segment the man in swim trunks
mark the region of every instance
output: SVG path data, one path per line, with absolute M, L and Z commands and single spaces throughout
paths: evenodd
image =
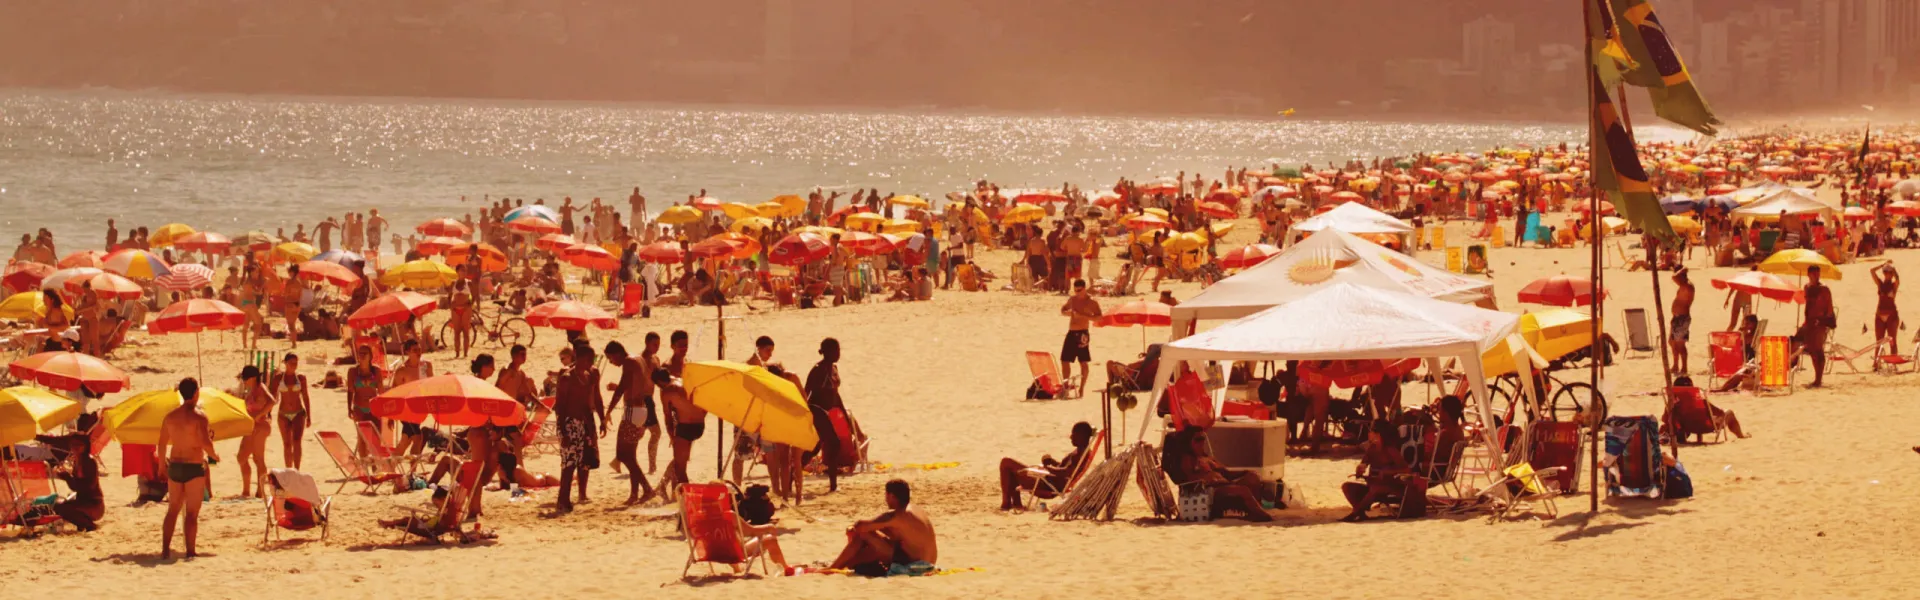
M 1061 349 L 1061 376 L 1069 380 L 1063 384 L 1069 389 L 1074 389 L 1082 394 L 1090 374 L 1090 338 L 1089 327 L 1092 321 L 1102 317 L 1102 310 L 1097 301 L 1090 297 L 1085 279 L 1075 279 L 1073 283 L 1074 295 L 1061 307 L 1061 314 L 1070 317 L 1069 328 Z M 1078 387 L 1073 385 L 1071 363 L 1076 361 L 1081 364 L 1081 374 Z
M 198 409 L 198 382 L 192 378 L 182 379 L 177 388 L 183 403 L 164 417 L 155 451 L 155 462 L 165 465 L 168 478 L 168 510 L 163 523 L 163 540 L 162 559 L 171 559 L 171 543 L 176 523 L 185 514 L 185 529 L 186 557 L 197 557 L 196 546 L 199 510 L 208 483 L 208 466 L 217 463 L 219 458 L 213 443 L 208 417 Z
M 672 441 L 673 457 L 660 485 L 662 489 L 673 490 L 675 485 L 689 481 L 686 469 L 694 443 L 704 435 L 706 411 L 693 403 L 686 391 L 667 369 L 653 371 L 652 380 L 659 392 L 662 404 L 671 407 L 670 413 L 673 418 Z
M 1811 356 L 1815 380 L 1807 387 L 1816 388 L 1822 387 L 1826 363 L 1825 347 L 1829 334 L 1836 323 L 1831 290 L 1821 283 L 1819 266 L 1807 268 L 1808 283 L 1804 286 L 1805 310 L 1804 319 L 1797 336 L 1801 351 Z
M 911 489 L 904 480 L 894 479 L 885 484 L 886 500 L 889 510 L 873 519 L 857 522 L 847 529 L 848 543 L 828 569 L 850 569 L 859 574 L 871 576 L 884 576 L 896 565 L 911 567 L 917 563 L 926 563 L 922 568 L 930 568 L 938 559 L 937 536 L 931 520 L 911 505 Z
M 1670 320 L 1670 344 L 1677 374 L 1688 374 L 1689 365 L 1686 346 L 1690 338 L 1690 329 L 1692 320 L 1690 312 L 1695 296 L 1695 288 L 1688 278 L 1688 272 L 1684 267 L 1672 275 L 1672 280 L 1677 286 L 1672 306 L 1672 314 Z
M 599 466 L 595 418 L 604 412 L 600 394 L 595 382 L 592 368 L 596 358 L 593 350 L 584 344 L 571 347 L 574 358 L 568 369 L 557 378 L 553 411 L 558 427 L 561 449 L 561 474 L 556 509 L 561 512 L 571 512 L 573 504 L 570 494 L 576 475 L 579 483 L 579 498 L 582 503 L 588 502 L 586 491 L 589 472 Z
M 630 496 L 626 503 L 630 505 L 643 503 L 654 496 L 654 491 L 637 465 L 637 452 L 643 425 L 652 415 L 651 399 L 645 393 L 646 387 L 651 385 L 651 378 L 643 363 L 629 357 L 623 345 L 616 341 L 607 343 L 604 353 L 612 365 L 621 367 L 621 374 L 618 382 L 609 386 L 612 394 L 602 418 L 603 422 L 614 420 L 613 412 L 621 403 L 623 399 L 627 401 L 626 409 L 619 419 L 615 463 L 626 467 L 630 475 Z M 647 386 L 642 386 L 641 381 L 647 381 Z M 657 336 L 652 339 L 657 343 Z M 645 488 L 645 495 L 640 494 Z

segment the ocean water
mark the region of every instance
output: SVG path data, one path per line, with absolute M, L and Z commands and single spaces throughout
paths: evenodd
M 1577 142 L 1585 137 L 1584 124 L 1501 124 L 944 114 L 407 99 L 260 98 L 0 91 L 0 237 L 9 249 L 20 235 L 44 226 L 54 232 L 61 252 L 103 245 L 105 220 L 115 217 L 121 230 L 176 222 L 230 234 L 314 223 L 330 215 L 376 208 L 402 233 L 425 219 L 462 216 L 479 206 L 483 195 L 587 201 L 597 196 L 626 212 L 625 198 L 637 185 L 655 210 L 702 190 L 723 200 L 759 203 L 779 194 L 878 187 L 882 192 L 919 194 L 932 200 L 984 178 L 1009 187 L 1107 186 L 1120 177 L 1146 178 L 1185 171 L 1219 178 L 1228 166 L 1313 163 L 1423 151 L 1480 150 L 1502 145 Z

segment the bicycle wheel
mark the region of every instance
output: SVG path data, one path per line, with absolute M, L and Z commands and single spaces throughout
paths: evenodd
M 516 317 L 501 322 L 495 336 L 490 336 L 490 341 L 498 343 L 500 347 L 510 347 L 516 344 L 532 345 L 535 337 L 534 330 L 524 319 Z
M 1581 382 L 1573 382 L 1563 385 L 1553 396 L 1549 416 L 1556 421 L 1569 421 L 1586 408 L 1592 406 L 1603 406 L 1605 402 L 1603 395 L 1589 383 Z

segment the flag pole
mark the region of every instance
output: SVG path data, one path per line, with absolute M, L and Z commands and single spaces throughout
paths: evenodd
M 1592 316 L 1596 325 L 1603 322 L 1605 298 L 1603 268 L 1605 228 L 1601 224 L 1601 194 L 1597 187 L 1592 168 L 1597 162 L 1598 136 L 1602 135 L 1593 125 L 1593 77 L 1589 74 L 1586 78 L 1588 90 L 1589 135 L 1588 154 L 1589 177 L 1590 261 L 1590 288 L 1593 295 Z M 1605 419 L 1604 401 L 1589 409 L 1600 410 L 1599 417 L 1591 422 L 1588 436 L 1590 513 L 1598 513 L 1598 496 L 1599 442 L 1601 420 Z M 1595 325 L 1591 332 L 1589 351 L 1590 360 L 1590 384 L 1596 392 L 1600 389 L 1603 367 L 1603 327 Z M 1581 34 L 1588 70 L 1593 69 L 1592 10 L 1589 4 L 1594 0 L 1581 0 L 1584 20 L 1587 28 Z

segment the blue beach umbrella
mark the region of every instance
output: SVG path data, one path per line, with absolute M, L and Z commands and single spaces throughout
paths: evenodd
M 530 205 L 513 209 L 506 214 L 502 221 L 510 223 L 519 219 L 529 217 L 540 217 L 559 224 L 561 219 L 557 212 L 543 205 Z
M 1664 213 L 1671 215 L 1691 212 L 1697 209 L 1700 203 L 1688 196 L 1676 194 L 1660 199 L 1659 203 Z
M 312 260 L 328 262 L 351 268 L 356 264 L 365 262 L 365 258 L 359 254 L 343 250 L 332 250 L 315 256 Z

